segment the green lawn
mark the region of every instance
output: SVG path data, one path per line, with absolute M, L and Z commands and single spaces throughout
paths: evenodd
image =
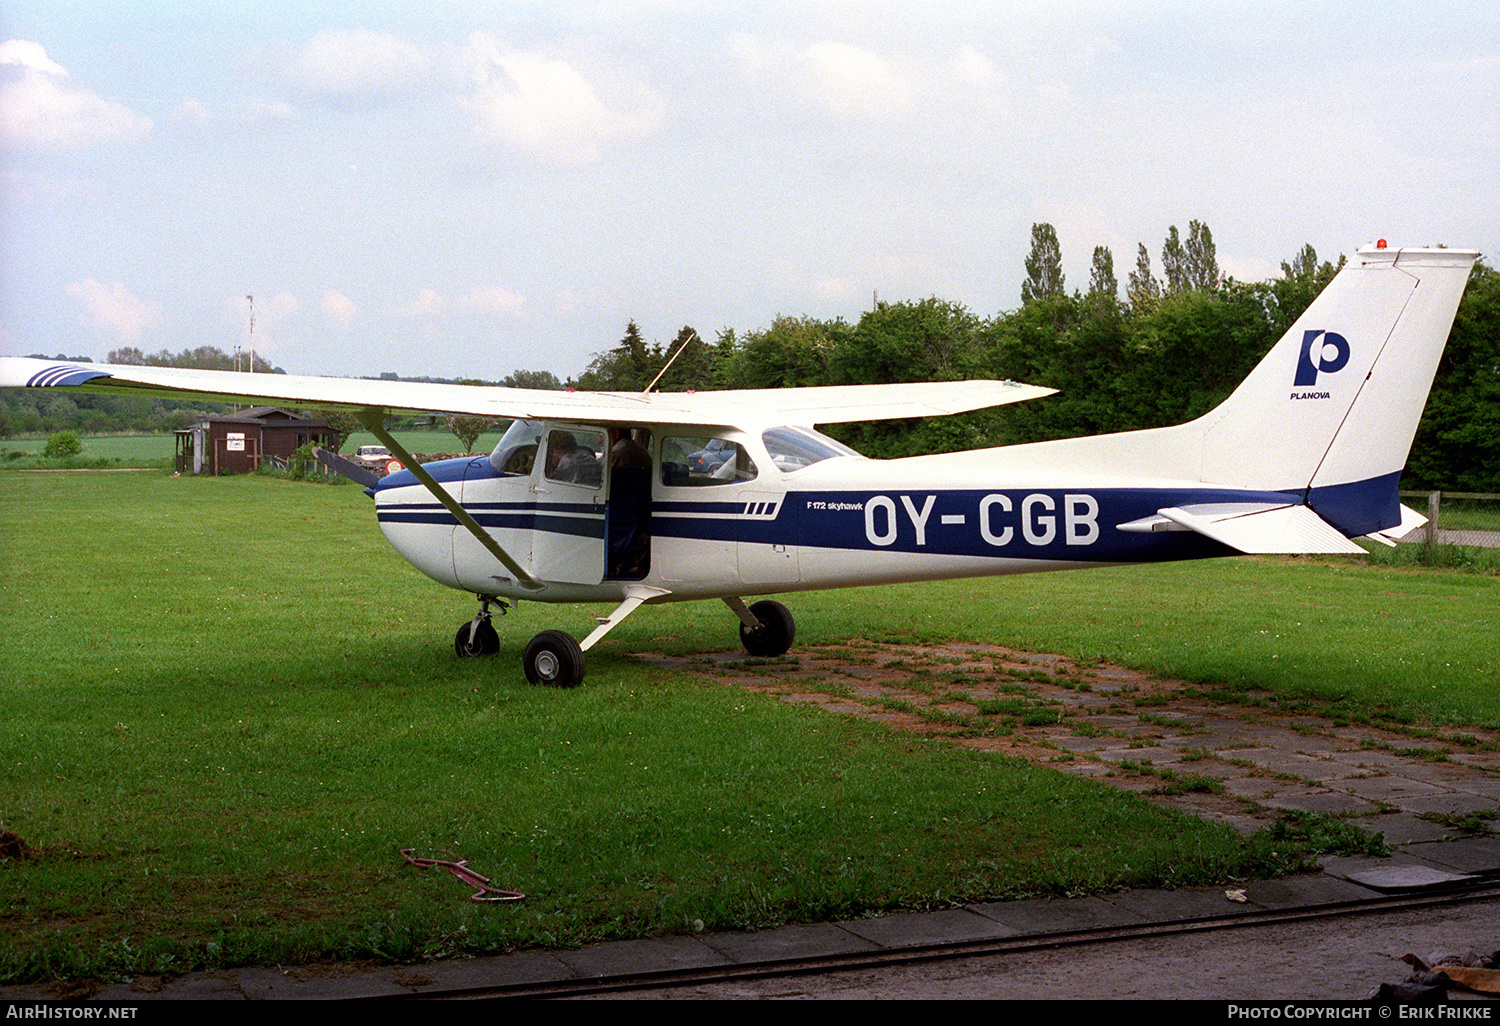
M 338 958 L 405 959 L 687 930 L 752 927 L 1012 896 L 1208 881 L 1283 871 L 1300 857 L 1089 782 L 665 671 L 630 657 L 632 650 L 718 651 L 736 646 L 733 620 L 719 602 L 642 609 L 590 654 L 590 678 L 576 691 L 539 690 L 523 683 L 518 652 L 535 631 L 555 626 L 583 635 L 594 609 L 528 604 L 500 622 L 502 653 L 494 660 L 457 660 L 451 637 L 474 603 L 417 575 L 384 544 L 362 492 L 262 478 L 180 479 L 152 474 L 0 473 L 0 612 L 8 641 L 0 660 L 0 828 L 23 837 L 36 857 L 0 862 L 0 980 Z M 1231 688 L 1258 688 L 1419 720 L 1498 725 L 1500 582 L 1489 576 L 1299 560 L 1232 560 L 791 596 L 801 645 L 864 637 L 899 640 L 973 639 L 1109 659 Z M 451 877 L 405 866 L 397 851 L 456 851 L 499 885 L 528 893 L 519 905 L 474 906 Z

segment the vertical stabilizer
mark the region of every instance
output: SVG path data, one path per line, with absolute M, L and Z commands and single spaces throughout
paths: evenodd
M 1226 402 L 1188 427 L 1202 431 L 1202 479 L 1229 486 L 1304 491 L 1308 504 L 1347 535 L 1365 534 L 1400 522 L 1395 483 L 1406 459 L 1476 252 L 1469 250 L 1365 248 L 1358 252 Z

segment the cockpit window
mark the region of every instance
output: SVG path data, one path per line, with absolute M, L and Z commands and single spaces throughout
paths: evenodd
M 662 440 L 661 476 L 662 484 L 672 486 L 710 486 L 752 480 L 757 476 L 757 469 L 746 450 L 738 443 L 724 438 L 668 436 Z
M 793 472 L 826 459 L 844 456 L 860 456 L 857 452 L 828 437 L 808 428 L 787 426 L 769 429 L 763 432 L 762 439 L 776 467 L 785 472 Z

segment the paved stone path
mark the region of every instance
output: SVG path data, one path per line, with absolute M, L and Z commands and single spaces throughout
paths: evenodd
M 950 735 L 955 744 L 1019 755 L 1052 768 L 1141 793 L 1152 801 L 1251 831 L 1292 809 L 1348 816 L 1394 845 L 1489 834 L 1499 825 L 1500 803 L 1500 735 L 1478 730 L 1407 731 L 1364 724 L 1338 724 L 1303 711 L 1284 711 L 1272 696 L 1249 696 L 1251 704 L 1216 705 L 1197 688 L 1120 666 L 1079 664 L 1065 657 L 970 643 L 922 647 L 859 642 L 802 651 L 796 659 L 765 661 L 733 653 L 687 659 L 648 656 L 652 661 L 845 715 L 858 715 L 929 735 Z

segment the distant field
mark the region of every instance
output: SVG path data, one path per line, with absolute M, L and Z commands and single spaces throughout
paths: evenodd
M 169 466 L 176 451 L 174 435 L 80 435 L 84 445 L 83 458 L 115 460 L 141 466 Z M 459 440 L 449 431 L 397 431 L 396 436 L 403 446 L 415 453 L 451 453 L 459 449 Z M 0 463 L 5 452 L 15 452 L 40 457 L 47 438 L 7 438 L 0 446 Z M 349 453 L 360 446 L 375 446 L 377 439 L 367 431 L 351 435 L 342 447 L 342 452 Z M 490 432 L 475 443 L 474 452 L 489 452 L 499 440 L 499 432 Z
M 1296 846 L 1249 840 L 1102 785 L 665 671 L 628 653 L 720 651 L 736 647 L 734 620 L 716 601 L 642 609 L 590 654 L 586 685 L 568 692 L 524 684 L 518 653 L 534 632 L 556 626 L 582 635 L 599 609 L 525 603 L 498 623 L 503 651 L 492 660 L 457 660 L 451 637 L 474 603 L 417 575 L 384 544 L 362 492 L 265 478 L 175 479 L 168 474 L 15 473 L 0 475 L 0 610 L 9 643 L 0 648 L 0 830 L 19 834 L 37 857 L 11 860 L 0 875 L 0 980 L 178 971 L 186 968 L 364 958 L 398 960 L 694 930 L 760 927 L 1024 895 L 1078 893 L 1276 874 L 1299 863 Z M 801 645 L 863 638 L 923 642 L 957 637 L 1106 659 L 1237 690 L 1252 688 L 1316 702 L 1331 714 L 1500 725 L 1500 579 L 1474 574 L 1364 567 L 1353 561 L 1240 560 L 791 595 Z M 498 884 L 528 893 L 520 906 L 473 907 L 450 878 L 405 867 L 398 850 L 457 851 Z
M 132 435 L 79 436 L 83 446 L 82 459 L 117 461 L 125 465 L 170 467 L 175 451 L 175 438 L 171 435 L 136 434 Z M 9 461 L 4 458 L 8 453 L 17 452 L 30 456 L 40 457 L 48 438 L 13 438 L 0 442 L 0 465 Z

